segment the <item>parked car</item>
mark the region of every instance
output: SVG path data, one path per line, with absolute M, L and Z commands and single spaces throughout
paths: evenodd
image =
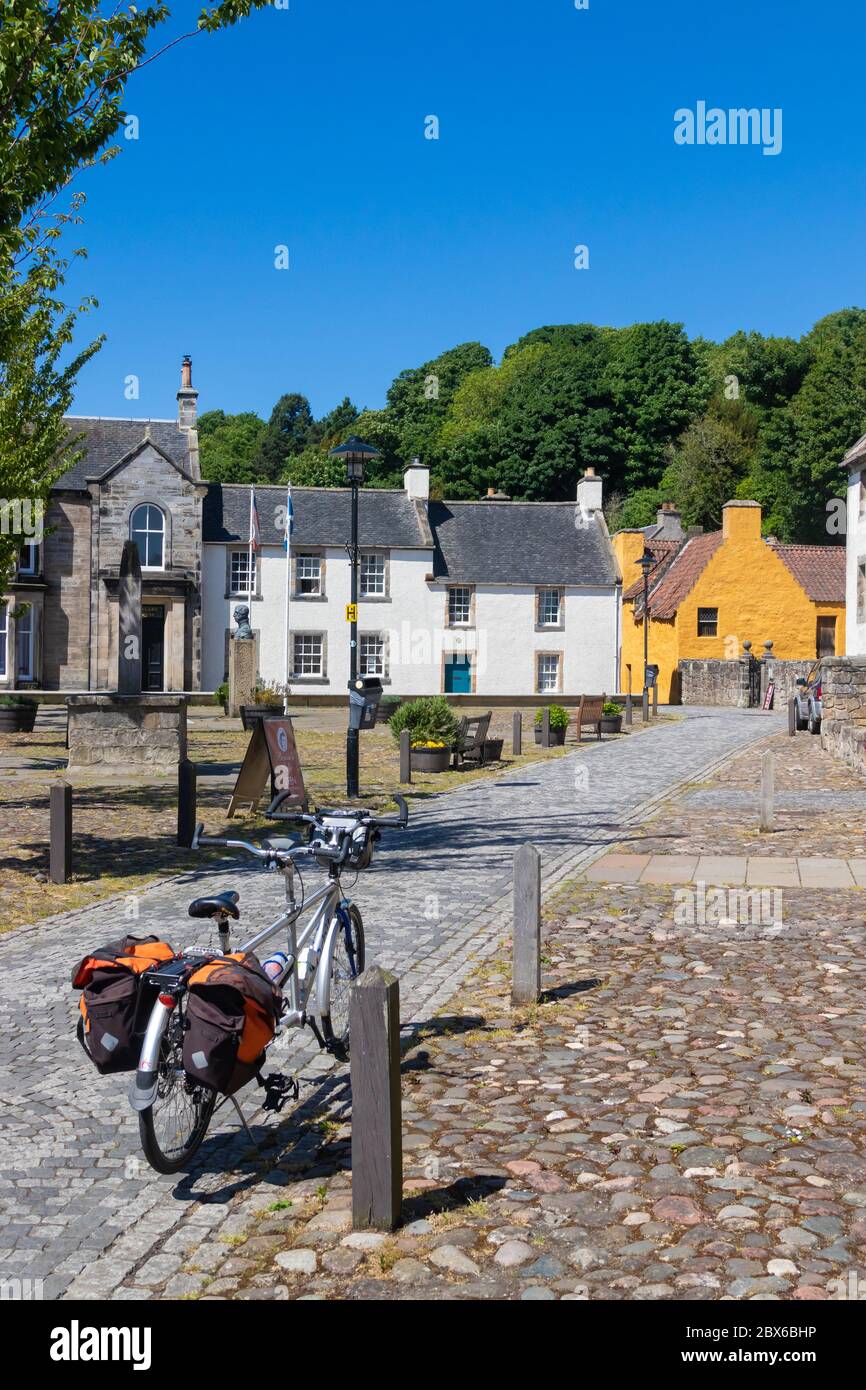
M 795 697 L 797 730 L 807 729 L 811 734 L 819 734 L 821 730 L 822 714 L 822 690 L 821 663 L 817 662 L 806 677 L 797 678 Z

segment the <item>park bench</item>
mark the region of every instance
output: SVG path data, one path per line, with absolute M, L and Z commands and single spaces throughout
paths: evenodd
M 607 697 L 603 694 L 599 696 L 581 696 L 578 707 L 568 711 L 570 722 L 574 724 L 578 745 L 582 739 L 582 730 L 587 728 L 595 731 L 600 742 L 601 740 L 601 729 L 602 709 Z
M 457 769 L 465 763 L 480 765 L 485 762 L 485 742 L 492 717 L 492 710 L 476 716 L 465 716 L 461 718 L 452 749 L 452 766 Z

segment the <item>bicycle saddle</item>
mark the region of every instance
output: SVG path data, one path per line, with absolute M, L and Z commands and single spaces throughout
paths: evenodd
M 234 891 L 227 891 L 218 895 L 199 898 L 190 903 L 188 912 L 191 917 L 200 918 L 211 917 L 221 913 L 227 914 L 236 920 L 241 916 L 236 905 L 239 898 L 239 893 Z

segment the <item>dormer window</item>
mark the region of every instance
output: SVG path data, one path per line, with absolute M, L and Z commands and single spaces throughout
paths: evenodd
M 134 509 L 130 518 L 130 536 L 137 546 L 142 570 L 164 570 L 165 534 L 165 517 L 158 507 L 151 504 L 142 504 Z

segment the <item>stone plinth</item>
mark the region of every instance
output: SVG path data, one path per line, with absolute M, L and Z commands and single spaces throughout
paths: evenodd
M 235 638 L 229 642 L 229 685 L 228 716 L 236 719 L 240 713 L 240 706 L 252 704 L 257 675 L 256 643 L 254 638 Z
M 136 696 L 122 696 L 107 693 L 70 696 L 67 701 L 69 717 L 69 769 L 101 768 L 119 773 L 136 768 L 174 771 L 187 754 L 187 700 L 185 696 L 143 694 Z

